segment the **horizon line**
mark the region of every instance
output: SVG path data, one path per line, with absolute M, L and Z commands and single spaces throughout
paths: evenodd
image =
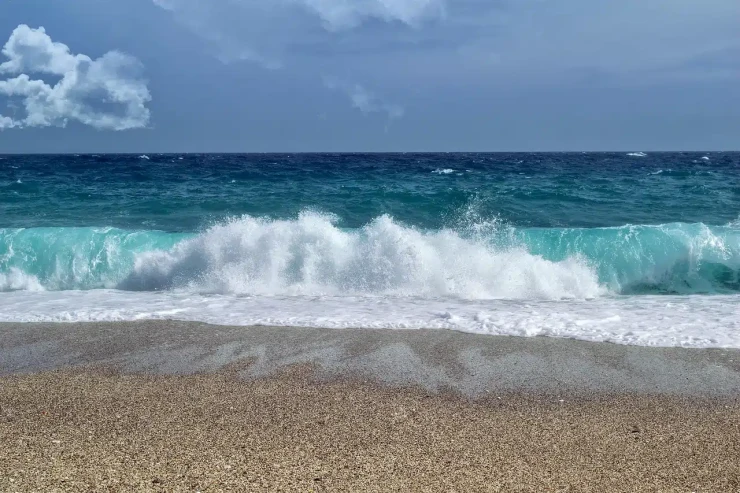
M 101 151 L 97 152 L 91 151 L 35 152 L 0 152 L 0 156 L 36 155 L 43 156 L 60 155 L 69 156 L 114 155 L 241 155 L 271 155 L 308 154 L 332 154 L 347 155 L 370 154 L 534 154 L 538 153 L 545 154 L 602 154 L 635 153 L 639 152 L 659 154 L 674 153 L 739 153 L 740 149 L 732 150 L 646 150 L 623 149 L 621 150 L 542 150 L 520 151 L 467 151 L 463 150 L 449 151 L 418 151 L 414 150 L 408 151 L 163 151 L 131 151 L 121 152 Z

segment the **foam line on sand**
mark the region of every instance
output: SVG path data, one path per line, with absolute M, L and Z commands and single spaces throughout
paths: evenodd
M 532 392 L 555 394 L 631 393 L 728 397 L 740 395 L 740 350 L 651 348 L 548 338 L 527 338 L 482 336 L 439 330 L 406 331 L 214 326 L 190 322 L 143 321 L 137 322 L 70 324 L 0 324 L 0 373 L 26 373 L 75 366 L 106 366 L 132 373 L 187 374 L 218 371 L 228 365 L 249 364 L 241 376 L 263 377 L 295 364 L 313 364 L 319 378 L 357 377 L 395 386 L 418 386 L 428 390 L 447 389 L 472 397 L 499 392 Z

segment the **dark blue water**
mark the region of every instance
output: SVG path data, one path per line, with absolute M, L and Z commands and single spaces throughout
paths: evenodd
M 341 227 L 357 228 L 386 213 L 405 225 L 434 229 L 453 225 L 465 211 L 474 211 L 482 218 L 498 218 L 506 224 L 523 227 L 598 227 L 630 224 L 699 223 L 723 226 L 740 216 L 740 153 L 655 153 L 641 158 L 620 154 L 422 154 L 174 155 L 151 155 L 149 160 L 132 155 L 3 156 L 0 162 L 0 228 L 111 226 L 127 229 L 154 229 L 177 232 L 197 231 L 227 217 L 245 215 L 293 218 L 306 209 L 335 214 Z

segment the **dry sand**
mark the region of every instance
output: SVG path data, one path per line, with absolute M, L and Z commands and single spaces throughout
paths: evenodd
M 740 402 L 735 386 L 737 352 L 664 352 L 566 341 L 472 338 L 448 333 L 431 333 L 417 341 L 418 334 L 305 331 L 302 352 L 311 351 L 310 341 L 343 341 L 354 349 L 294 363 L 276 348 L 296 344 L 282 329 L 207 333 L 203 326 L 168 324 L 89 325 L 0 327 L 0 367 L 5 360 L 0 395 L 0 491 L 261 491 L 496 491 L 740 491 Z M 517 391 L 503 375 L 498 387 L 494 370 L 473 378 L 447 361 L 493 343 L 500 349 L 490 354 L 490 367 L 502 372 L 502 362 L 523 351 L 542 373 Z M 558 385 L 547 378 L 563 369 L 535 362 L 563 361 L 561 367 L 574 371 L 564 361 L 588 361 L 596 354 L 608 359 L 603 364 L 634 378 L 631 387 L 616 389 L 583 387 L 583 375 Z M 195 375 L 161 371 L 151 347 L 167 348 L 161 357 L 192 353 L 192 345 L 207 347 L 221 364 L 201 366 Z M 222 343 L 233 349 L 234 339 L 274 356 L 259 359 L 218 353 Z M 376 361 L 361 356 L 398 346 L 400 339 L 421 359 L 402 365 L 406 352 L 386 350 Z M 432 368 L 449 377 L 444 387 L 421 377 Z M 21 361 L 18 356 L 45 347 L 33 365 L 12 366 Z M 653 363 L 671 378 L 651 380 L 642 372 Z M 430 368 L 427 342 L 444 354 Z M 717 392 L 697 392 L 691 372 Z M 91 340 L 94 331 L 98 341 L 73 350 L 72 340 Z M 91 362 L 116 368 L 80 367 Z M 336 362 L 346 357 L 354 372 Z M 379 378 L 388 372 L 404 378 Z
M 480 491 L 484 490 L 681 491 L 737 491 L 740 487 L 740 408 L 736 402 L 698 402 L 675 398 L 614 396 L 584 401 L 548 402 L 532 396 L 507 395 L 477 403 L 450 395 L 432 395 L 420 390 L 387 389 L 355 382 L 316 383 L 305 370 L 247 382 L 232 373 L 191 376 L 130 376 L 95 371 L 55 372 L 2 378 L 0 438 L 0 487 L 3 491 L 172 490 L 207 491 L 232 490 L 393 490 Z

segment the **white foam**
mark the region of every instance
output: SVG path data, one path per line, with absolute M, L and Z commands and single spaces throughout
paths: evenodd
M 334 225 L 334 217 L 315 213 L 302 213 L 297 220 L 272 220 L 247 216 L 212 228 L 196 237 L 182 242 L 169 251 L 150 251 L 139 255 L 130 274 L 119 287 L 134 290 L 156 290 L 182 288 L 201 293 L 256 295 L 385 295 L 431 297 L 436 296 L 455 296 L 466 299 L 534 299 L 595 298 L 607 290 L 599 284 L 597 273 L 581 258 L 569 258 L 559 262 L 550 261 L 519 248 L 497 250 L 486 242 L 463 238 L 452 230 L 425 232 L 399 224 L 387 216 L 380 216 L 359 230 L 343 230 Z
M 149 160 L 150 160 L 150 157 L 146 155 L 142 155 L 138 157 L 140 158 L 138 159 Z
M 646 157 L 647 155 L 646 153 L 642 152 L 631 152 L 633 153 L 628 153 L 627 156 L 636 157 Z
M 17 268 L 13 267 L 6 273 L 0 272 L 0 292 L 11 291 L 43 291 L 44 289 L 37 277 L 28 274 Z
M 447 168 L 445 169 L 438 168 L 438 169 L 433 170 L 432 173 L 437 174 L 450 174 L 455 172 L 455 170 Z
M 711 159 L 707 156 L 703 156 L 701 159 L 705 161 L 709 161 Z
M 201 295 L 183 292 L 140 293 L 110 290 L 0 293 L 0 322 L 48 322 L 133 321 L 147 319 L 170 319 L 243 326 L 258 325 L 341 328 L 444 329 L 483 334 L 533 337 L 545 336 L 648 346 L 713 347 L 740 348 L 740 306 L 737 296 L 674 296 L 605 297 L 594 300 L 545 301 L 541 300 L 516 301 L 510 300 L 466 301 L 450 298 L 427 299 L 389 296 L 369 297 L 345 296 L 263 296 Z

